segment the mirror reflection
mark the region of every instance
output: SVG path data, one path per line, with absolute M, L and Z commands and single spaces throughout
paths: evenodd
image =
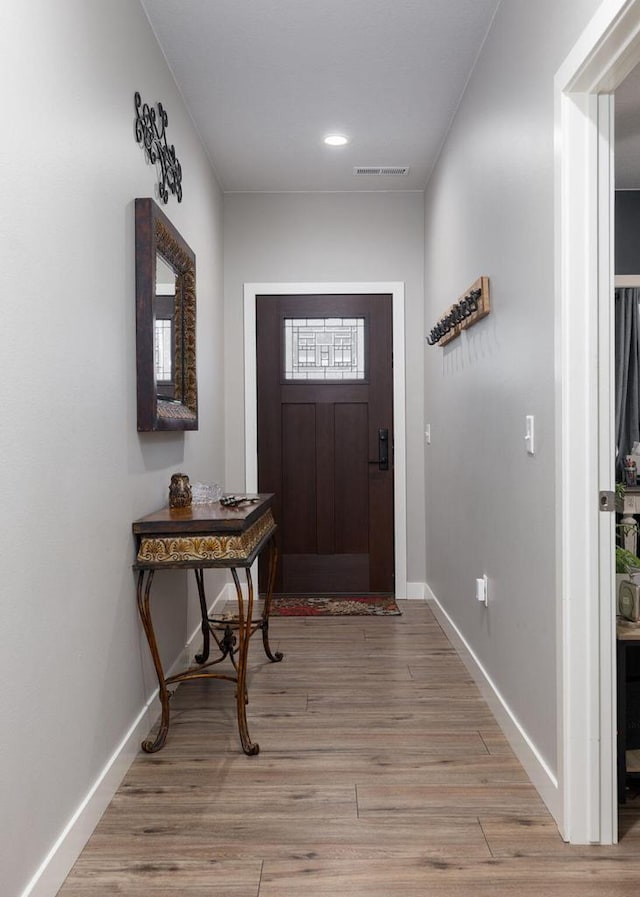
M 160 254 L 156 254 L 156 283 L 154 305 L 154 359 L 157 395 L 159 399 L 171 400 L 175 399 L 175 390 L 174 373 L 176 369 L 175 346 L 175 308 L 176 276 L 173 270 Z

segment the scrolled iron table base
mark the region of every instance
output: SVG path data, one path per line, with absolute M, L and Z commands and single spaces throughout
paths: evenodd
M 248 650 L 251 637 L 260 630 L 266 656 L 272 662 L 282 662 L 282 652 L 272 652 L 269 640 L 269 614 L 277 564 L 276 527 L 270 510 L 271 496 L 260 496 L 254 510 L 221 509 L 218 515 L 203 519 L 203 511 L 165 509 L 134 524 L 134 532 L 138 538 L 137 571 L 137 599 L 139 612 L 158 679 L 161 714 L 160 725 L 155 738 L 143 741 L 142 750 L 152 754 L 164 746 L 170 728 L 170 685 L 195 679 L 214 678 L 235 682 L 238 729 L 243 750 L 248 755 L 257 755 L 260 746 L 251 740 L 246 719 Z M 155 635 L 151 612 L 151 588 L 157 569 L 193 568 L 197 586 L 202 620 L 203 649 L 195 658 L 196 664 L 171 677 L 165 677 Z M 211 567 L 231 569 L 239 609 L 232 617 L 208 615 L 204 583 L 204 569 Z M 267 589 L 261 614 L 254 619 L 255 594 L 250 566 L 267 546 L 269 551 Z M 222 672 L 215 668 L 228 657 L 231 661 L 233 672 Z M 245 598 L 238 572 L 243 567 L 246 572 L 247 593 Z M 212 638 L 219 654 L 210 660 Z

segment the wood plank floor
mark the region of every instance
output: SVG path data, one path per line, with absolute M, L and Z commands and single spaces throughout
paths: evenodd
M 630 804 L 621 813 L 621 843 L 615 848 L 573 847 L 563 843 L 551 818 L 510 749 L 471 679 L 424 602 L 400 602 L 403 617 L 273 618 L 271 646 L 285 652 L 284 662 L 271 665 L 264 657 L 259 637 L 252 639 L 248 718 L 251 735 L 262 749 L 256 758 L 241 753 L 235 722 L 233 684 L 202 680 L 181 685 L 172 701 L 172 722 L 166 747 L 156 755 L 139 755 L 61 890 L 58 897 L 125 895 L 134 897 L 446 897 L 636 897 L 640 880 L 640 812 Z

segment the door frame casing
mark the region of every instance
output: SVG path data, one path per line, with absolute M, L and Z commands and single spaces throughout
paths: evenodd
M 395 593 L 397 598 L 407 598 L 406 474 L 405 358 L 404 282 L 349 282 L 311 283 L 244 283 L 244 376 L 245 434 L 245 487 L 248 492 L 257 491 L 258 481 L 257 442 L 257 381 L 256 358 L 256 296 L 339 294 L 390 294 L 392 298 L 393 348 L 393 417 L 394 439 L 394 547 Z
M 556 451 L 557 519 L 558 745 L 560 797 L 559 828 L 569 842 L 611 844 L 617 842 L 617 803 L 615 753 L 615 644 L 613 518 L 598 511 L 598 491 L 614 489 L 613 314 L 613 92 L 640 60 L 640 0 L 604 0 L 555 76 L 556 368 Z

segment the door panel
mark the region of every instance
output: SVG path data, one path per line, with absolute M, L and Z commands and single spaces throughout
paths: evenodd
M 317 501 L 316 506 L 317 541 L 317 553 L 323 555 L 332 555 L 336 552 L 334 524 L 336 503 L 335 498 L 335 464 L 336 460 L 335 447 L 334 405 L 326 403 L 317 403 L 316 408 L 316 415 L 318 444 L 321 448 L 316 454 Z
M 315 554 L 284 554 L 281 565 L 284 587 L 281 592 L 286 593 L 310 594 L 321 592 L 352 594 L 368 590 L 362 587 L 362 583 L 368 581 L 369 554 L 358 555 L 346 554 L 325 555 Z
M 316 507 L 316 475 L 315 468 L 316 446 L 316 410 L 314 404 L 288 404 L 282 406 L 282 506 L 281 515 L 283 539 L 282 550 L 284 554 L 313 553 L 317 551 L 316 522 L 309 509 Z
M 275 592 L 393 592 L 393 445 L 391 296 L 387 295 L 324 296 L 257 296 L 258 452 L 258 491 L 274 492 L 281 560 Z M 389 470 L 378 470 L 378 429 L 389 429 Z
M 335 516 L 335 536 L 336 552 L 346 554 L 367 554 L 369 549 L 369 531 L 363 524 L 369 518 L 368 479 L 368 409 L 366 404 L 355 405 L 350 403 L 334 405 L 335 421 L 335 498 L 337 512 Z

